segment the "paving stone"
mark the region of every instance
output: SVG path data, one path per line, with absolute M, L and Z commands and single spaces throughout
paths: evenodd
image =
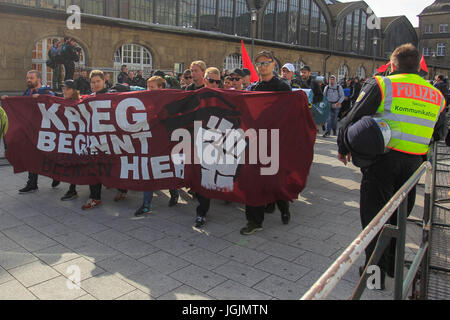
M 146 227 L 141 227 L 127 232 L 127 235 L 134 238 L 148 243 L 151 244 L 155 241 L 156 241 L 165 237 L 163 233 L 153 229 Z
M 19 226 L 24 224 L 24 222 L 19 219 L 8 213 L 2 212 L 0 212 L 0 230 L 4 230 L 10 228 Z
M 34 251 L 48 247 L 52 246 L 57 245 L 57 243 L 43 234 L 30 227 L 25 225 L 18 226 L 4 230 L 3 229 L 3 233 L 26 249 L 30 251 Z
M 185 241 L 178 239 L 166 237 L 166 238 L 161 239 L 153 242 L 152 245 L 172 254 L 176 256 L 178 256 L 189 251 L 191 251 L 194 249 L 194 245 Z
M 56 223 L 41 227 L 39 229 L 39 231 L 51 238 L 53 238 L 59 236 L 68 235 L 74 231 L 70 228 L 60 223 Z
M 98 243 L 99 242 L 95 240 L 90 237 L 83 234 L 79 232 L 73 231 L 70 232 L 70 233 L 57 236 L 53 238 L 54 240 L 67 247 L 71 249 L 76 250 L 79 248 Z
M 219 252 L 220 255 L 227 257 L 245 264 L 251 265 L 252 266 L 263 260 L 269 256 L 264 253 L 260 252 L 237 245 L 233 245 Z
M 14 279 L 10 274 L 10 273 L 6 271 L 6 270 L 1 267 L 0 268 L 0 285 L 6 282 L 10 281 Z
M 185 260 L 163 251 L 159 251 L 149 255 L 145 257 L 139 259 L 139 261 L 164 274 L 169 274 L 175 271 L 185 267 L 191 264 Z
M 101 300 L 112 300 L 121 296 L 127 293 L 134 291 L 136 288 L 125 281 L 111 274 L 107 273 L 101 273 L 103 274 L 86 279 L 81 282 L 81 288 L 86 291 L 94 297 Z
M 189 239 L 188 242 L 193 244 L 197 247 L 199 247 L 207 250 L 216 253 L 225 249 L 229 247 L 233 244 L 231 242 L 224 240 L 220 238 L 202 233 L 199 234 Z
M 153 300 L 153 299 L 150 294 L 145 293 L 137 289 L 133 291 L 122 296 L 118 298 L 115 299 L 117 300 Z
M 195 265 L 208 270 L 212 270 L 216 268 L 221 265 L 225 264 L 229 259 L 217 254 L 213 253 L 201 248 L 199 248 L 188 252 L 180 256 L 182 258 L 190 262 Z
M 28 289 L 36 296 L 42 300 L 73 300 L 86 295 L 86 292 L 80 288 L 74 288 L 68 287 L 67 283 L 68 279 L 63 276 L 59 276 L 59 277 L 52 279 L 31 287 Z
M 7 282 L 0 285 L 0 300 L 37 300 L 37 298 L 18 281 L 16 280 L 12 280 Z
M 81 257 L 74 259 L 64 263 L 56 265 L 54 268 L 59 272 L 66 277 L 75 276 L 73 269 L 73 267 L 78 267 L 80 272 L 79 276 L 81 281 L 96 276 L 100 274 L 105 273 L 105 270 L 101 268 L 85 258 Z
M 229 279 L 233 280 L 246 286 L 251 287 L 265 278 L 269 276 L 269 273 L 263 271 L 247 265 L 233 261 L 231 261 L 213 270 L 216 273 L 224 276 Z
M 298 248 L 292 246 L 279 243 L 270 241 L 264 243 L 255 249 L 258 251 L 264 252 L 266 254 L 284 259 L 285 260 L 291 261 L 295 259 L 305 253 L 305 251 Z
M 310 269 L 275 257 L 269 257 L 256 265 L 255 267 L 262 270 L 286 279 L 292 281 L 296 281 L 306 274 L 310 271 Z
M 304 250 L 323 255 L 329 257 L 336 253 L 340 248 L 341 247 L 334 246 L 323 242 L 308 238 L 302 237 L 300 239 L 293 243 L 291 244 L 294 246 Z
M 134 259 L 124 255 L 119 255 L 112 257 L 108 258 L 96 263 L 97 265 L 113 274 L 119 274 L 122 276 L 126 277 L 135 273 L 138 273 L 150 268 L 148 266 Z
M 7 249 L 6 250 L 0 249 L 0 266 L 7 270 L 33 262 L 38 260 L 38 258 L 20 246 L 15 248 Z
M 112 229 L 107 229 L 109 230 L 104 231 L 91 235 L 92 238 L 95 239 L 100 242 L 109 246 L 114 246 L 120 243 L 131 239 L 130 237 L 124 234 Z
M 59 276 L 60 274 L 51 267 L 47 265 L 44 265 L 41 261 L 37 261 L 18 267 L 9 270 L 10 274 L 16 279 L 22 283 L 25 287 L 29 287 L 45 281 Z
M 138 259 L 153 253 L 159 251 L 160 249 L 142 241 L 134 239 L 132 239 L 120 243 L 115 246 L 114 248 L 131 257 L 135 259 Z
M 304 237 L 307 237 L 313 239 L 322 241 L 328 239 L 334 235 L 333 233 L 319 229 L 308 226 L 300 225 L 288 231 L 291 232 L 296 233 Z
M 72 260 L 80 256 L 71 250 L 61 245 L 54 246 L 39 250 L 32 253 L 36 256 L 41 260 L 48 264 L 48 265 L 52 266 Z
M 158 300 L 211 300 L 214 299 L 210 296 L 189 286 L 185 285 L 183 285 L 159 297 Z
M 324 272 L 333 264 L 335 260 L 333 260 L 327 257 L 309 252 L 307 252 L 297 258 L 294 262 L 310 269 L 313 269 L 320 272 Z
M 86 294 L 82 296 L 75 299 L 76 300 L 99 300 L 97 299 L 91 295 L 90 294 Z
M 238 232 L 232 232 L 223 238 L 237 245 L 253 249 L 257 247 L 266 242 L 267 242 L 267 239 L 265 239 L 256 235 L 246 236 L 242 235 Z
M 43 227 L 56 223 L 57 221 L 43 214 L 39 214 L 37 215 L 36 215 L 23 219 L 23 222 L 28 225 L 35 228 L 39 228 Z
M 98 262 L 103 260 L 120 254 L 120 252 L 108 246 L 94 240 L 87 245 L 80 247 L 75 250 L 78 254 L 93 262 Z
M 174 272 L 175 273 L 170 274 L 171 277 L 178 280 L 183 283 L 203 292 L 205 292 L 225 281 L 226 281 L 226 278 L 202 268 L 192 265 L 184 268 Z
M 123 279 L 128 283 L 154 298 L 157 298 L 164 294 L 165 294 L 182 285 L 182 283 L 171 277 L 165 275 L 155 270 L 150 269 L 130 276 Z
M 265 293 L 270 296 L 272 296 L 282 300 L 298 300 L 306 293 L 309 288 L 303 287 L 296 283 L 279 277 L 274 275 L 271 275 L 253 287 L 253 288 Z
M 237 282 L 231 280 L 227 280 L 227 281 L 208 291 L 207 293 L 217 299 L 222 300 L 269 300 L 273 297 L 243 285 Z
M 19 244 L 12 240 L 2 233 L 0 231 L 0 251 L 3 250 L 8 250 L 21 247 Z

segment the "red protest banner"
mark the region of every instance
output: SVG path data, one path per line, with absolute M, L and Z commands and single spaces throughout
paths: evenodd
M 296 199 L 305 186 L 313 156 L 316 128 L 308 107 L 306 95 L 302 92 L 247 92 L 204 88 L 196 91 L 164 90 L 102 94 L 90 96 L 78 101 L 42 95 L 37 98 L 27 97 L 6 98 L 3 104 L 9 119 L 9 128 L 6 136 L 7 158 L 14 168 L 15 173 L 27 171 L 47 176 L 57 180 L 77 184 L 92 184 L 101 183 L 109 187 L 141 191 L 187 187 L 205 196 L 253 205 L 261 205 L 278 200 Z

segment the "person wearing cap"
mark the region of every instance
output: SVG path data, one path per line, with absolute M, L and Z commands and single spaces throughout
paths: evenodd
M 318 103 L 322 101 L 323 99 L 323 95 L 322 91 L 318 82 L 312 79 L 311 74 L 311 68 L 306 65 L 301 68 L 300 74 L 301 76 L 299 80 L 300 86 L 303 89 L 311 89 L 313 93 L 313 99 L 312 103 Z
M 192 83 L 186 87 L 186 90 L 196 90 L 201 88 L 205 86 L 203 81 L 204 75 L 206 68 L 206 64 L 204 61 L 198 60 L 197 61 L 193 61 L 190 66 L 190 68 L 192 79 Z
M 249 69 L 245 68 L 243 68 L 242 71 L 244 75 L 242 79 L 242 82 L 244 90 L 248 90 L 251 83 L 251 71 Z
M 326 97 L 330 104 L 330 113 L 329 118 L 326 124 L 326 131 L 323 135 L 323 137 L 328 137 L 333 129 L 333 135 L 336 135 L 337 127 L 337 120 L 338 116 L 342 103 L 345 99 L 345 95 L 342 86 L 337 83 L 335 75 L 331 75 L 329 80 L 329 84 L 325 87 L 323 95 Z
M 70 79 L 65 81 L 64 82 L 62 86 L 63 95 L 64 99 L 76 101 L 80 100 L 80 92 L 78 91 L 76 81 Z M 69 189 L 61 199 L 62 201 L 66 201 L 74 199 L 78 197 L 75 184 L 70 184 Z
M 292 88 L 301 88 L 300 82 L 296 79 L 295 78 L 295 66 L 291 63 L 286 63 L 282 68 L 282 78 L 287 80 Z
M 360 215 L 362 228 L 366 227 L 391 198 L 419 167 L 428 151 L 431 139 L 438 139 L 435 132 L 446 122 L 442 122 L 444 105 L 444 98 L 439 91 L 418 75 L 421 55 L 413 44 L 405 44 L 396 48 L 390 57 L 392 73 L 388 77 L 376 76 L 368 80 L 363 87 L 355 105 L 340 122 L 338 138 L 338 159 L 345 164 L 353 158 L 353 163 L 361 167 L 362 177 L 360 192 Z M 392 241 L 378 262 L 381 272 L 382 288 L 385 275 L 394 277 L 395 251 L 395 242 Z M 369 118 L 378 118 L 383 120 L 390 129 L 390 137 L 386 143 L 383 134 L 379 134 L 380 125 Z M 378 240 L 378 236 L 366 247 L 366 266 Z M 409 194 L 407 207 L 409 216 L 415 202 L 415 188 Z M 396 213 L 388 222 L 396 225 Z M 361 266 L 360 273 L 365 269 Z
M 244 72 L 240 69 L 239 68 L 235 68 L 230 74 L 230 78 L 232 82 L 233 88 L 236 90 L 242 90 L 244 89 L 243 84 L 243 77 L 245 76 Z
M 273 71 L 275 67 L 275 60 L 271 52 L 267 51 L 260 51 L 255 57 L 255 65 L 260 77 L 260 80 L 250 86 L 250 91 L 291 91 L 291 87 L 277 76 Z M 254 206 L 246 205 L 245 209 L 247 221 L 247 225 L 239 231 L 243 235 L 249 235 L 262 230 L 262 226 L 264 219 L 264 215 L 266 206 Z M 284 200 L 278 200 L 276 203 L 281 212 L 281 219 L 284 224 L 288 224 L 290 219 L 289 202 Z

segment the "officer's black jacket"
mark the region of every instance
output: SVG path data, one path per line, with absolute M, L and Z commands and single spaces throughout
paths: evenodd
M 382 100 L 382 93 L 375 78 L 369 78 L 361 89 L 360 99 L 348 113 L 339 123 L 339 131 L 337 141 L 339 154 L 344 155 L 348 154 L 349 152 L 343 141 L 344 134 L 348 126 L 349 126 L 363 117 L 363 116 L 375 114 Z M 442 128 L 445 128 L 445 114 L 443 111 L 438 119 L 434 130 L 433 139 L 437 141 L 442 137 L 443 132 Z M 391 75 L 408 73 L 411 74 L 418 74 L 418 72 L 410 71 L 398 71 L 390 74 Z

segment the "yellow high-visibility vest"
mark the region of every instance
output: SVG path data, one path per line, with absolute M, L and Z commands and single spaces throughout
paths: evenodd
M 433 134 L 434 128 L 440 114 L 444 110 L 445 104 L 445 100 L 441 92 L 426 81 L 417 74 L 399 74 L 386 77 L 376 76 L 375 78 L 382 92 L 382 100 L 375 116 L 385 119 L 389 125 L 391 130 L 391 138 L 387 148 L 410 154 L 422 155 L 427 153 L 429 148 L 429 144 Z
M 0 107 L 0 139 L 5 135 L 8 129 L 8 119 L 6 113 L 2 107 Z

